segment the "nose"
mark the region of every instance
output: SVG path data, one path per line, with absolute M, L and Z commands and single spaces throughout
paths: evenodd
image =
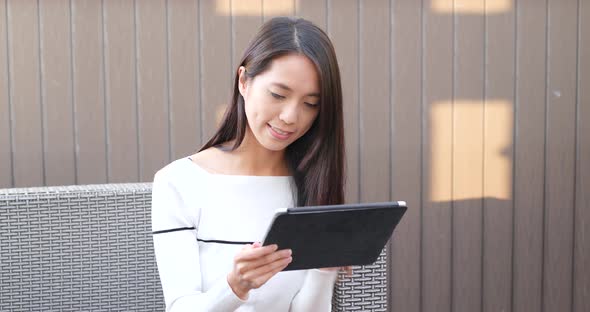
M 280 119 L 286 124 L 293 124 L 297 122 L 298 115 L 298 111 L 299 109 L 297 103 L 288 103 L 290 104 L 284 106 L 279 115 L 279 119 Z

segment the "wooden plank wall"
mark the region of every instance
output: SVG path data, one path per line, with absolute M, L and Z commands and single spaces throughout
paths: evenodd
M 577 74 L 578 78 L 576 88 L 577 92 L 576 111 L 576 133 L 575 192 L 574 224 L 573 281 L 573 311 L 590 311 L 590 277 L 587 273 L 590 265 L 590 239 L 588 232 L 590 225 L 590 175 L 590 91 L 587 86 L 590 85 L 590 3 L 586 1 L 580 1 L 578 9 L 578 29 Z
M 295 15 L 310 19 L 329 33 L 338 55 L 343 83 L 348 182 L 345 193 L 348 203 L 404 199 L 410 207 L 390 244 L 390 311 L 590 311 L 590 72 L 590 4 L 583 0 L 371 0 L 159 0 L 155 1 L 111 0 L 0 0 L 0 187 L 151 181 L 156 170 L 173 160 L 194 152 L 211 136 L 230 96 L 230 89 L 241 54 L 261 24 L 274 16 Z
M 516 8 L 516 31 L 517 43 L 515 69 L 518 77 L 515 88 L 515 123 L 518 129 L 514 136 L 514 202 L 513 220 L 514 224 L 513 253 L 513 290 L 512 297 L 514 311 L 542 311 L 543 243 L 544 239 L 543 232 L 544 213 L 545 155 L 544 151 L 545 141 L 545 92 L 541 91 L 546 89 L 546 37 L 547 9 L 546 4 L 540 5 L 535 1 L 520 1 Z

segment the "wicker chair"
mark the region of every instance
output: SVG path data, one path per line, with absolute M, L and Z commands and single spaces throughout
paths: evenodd
M 164 311 L 164 304 L 153 251 L 150 219 L 151 183 L 139 184 L 118 184 L 12 189 L 0 189 L 0 311 Z M 385 249 L 376 263 L 372 265 L 354 268 L 354 274 L 350 279 L 341 274 L 334 290 L 333 311 L 386 311 L 387 283 Z

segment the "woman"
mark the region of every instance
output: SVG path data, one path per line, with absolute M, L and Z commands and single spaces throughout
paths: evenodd
M 344 176 L 344 145 L 341 86 L 338 65 L 332 44 L 324 32 L 307 20 L 278 17 L 265 23 L 246 50 L 236 73 L 232 99 L 218 132 L 196 154 L 173 162 L 156 173 L 153 186 L 152 221 L 156 258 L 168 311 L 330 311 L 332 292 L 338 268 L 327 268 L 281 272 L 296 255 L 275 245 L 261 246 L 260 242 L 276 208 L 299 206 L 337 204 L 343 203 Z

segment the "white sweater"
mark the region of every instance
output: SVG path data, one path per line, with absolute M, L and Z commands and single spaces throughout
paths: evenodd
M 168 312 L 203 311 L 331 311 L 331 299 L 336 273 L 316 269 L 280 272 L 261 287 L 250 291 L 248 298 L 244 301 L 237 297 L 228 284 L 226 277 L 233 267 L 233 257 L 245 244 L 261 241 L 276 209 L 293 206 L 293 196 L 291 190 L 292 178 L 286 177 L 222 175 L 209 173 L 186 157 L 171 163 L 156 173 L 153 184 L 152 203 L 152 224 L 155 253 L 166 305 Z

